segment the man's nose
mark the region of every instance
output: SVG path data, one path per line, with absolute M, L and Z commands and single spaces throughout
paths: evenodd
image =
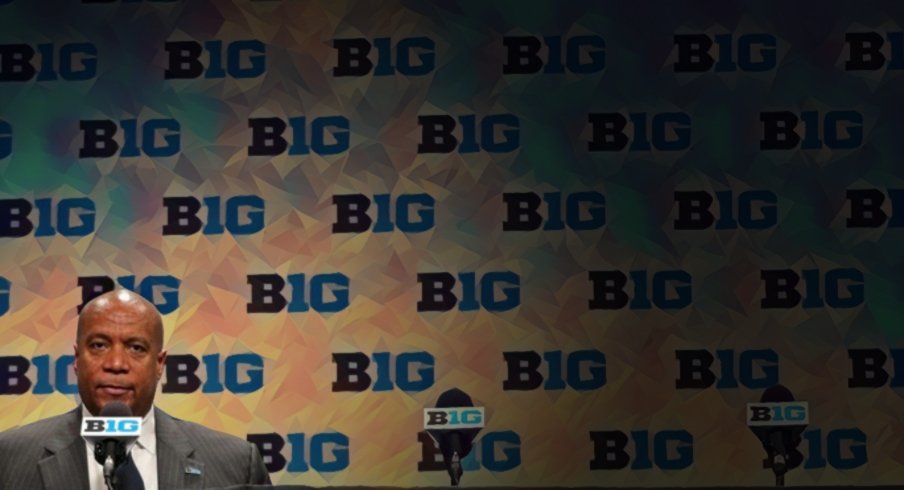
M 104 370 L 114 372 L 127 372 L 129 368 L 127 354 L 124 347 L 120 346 L 113 346 L 107 353 L 107 354 L 104 358 L 103 366 Z

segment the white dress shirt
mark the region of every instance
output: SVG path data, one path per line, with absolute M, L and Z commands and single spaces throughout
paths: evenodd
M 158 490 L 157 470 L 156 438 L 154 409 L 152 406 L 148 413 L 142 420 L 141 432 L 137 441 L 127 447 L 127 451 L 131 451 L 133 460 L 142 478 L 146 490 Z M 103 474 L 103 466 L 94 459 L 94 447 L 86 441 L 87 460 L 89 484 L 91 490 L 106 490 Z M 92 416 L 82 404 L 82 417 L 88 417 Z

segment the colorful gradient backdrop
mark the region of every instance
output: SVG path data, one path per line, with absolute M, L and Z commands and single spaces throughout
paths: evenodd
M 0 43 L 94 42 L 99 48 L 96 80 L 0 83 L 0 118 L 14 125 L 13 154 L 0 161 L 0 198 L 89 197 L 96 203 L 96 232 L 84 237 L 0 238 L 0 274 L 12 283 L 9 312 L 0 317 L 0 356 L 71 355 L 80 295 L 77 276 L 172 275 L 181 279 L 178 310 L 164 316 L 168 351 L 184 355 L 257 353 L 265 359 L 264 389 L 250 394 L 158 394 L 157 404 L 172 414 L 234 434 L 342 432 L 351 438 L 349 469 L 334 473 L 274 473 L 274 482 L 319 485 L 439 485 L 448 481 L 443 473 L 417 473 L 422 412 L 443 390 L 457 385 L 488 409 L 487 431 L 515 430 L 521 437 L 521 466 L 510 471 L 466 473 L 466 485 L 768 485 L 773 476 L 761 467 L 762 448 L 744 424 L 744 404 L 760 397 L 755 389 L 676 390 L 676 349 L 773 349 L 780 355 L 780 380 L 810 405 L 811 425 L 823 429 L 858 427 L 868 435 L 869 464 L 851 471 L 794 469 L 788 480 L 795 484 L 884 484 L 904 482 L 904 405 L 901 389 L 850 390 L 848 348 L 898 348 L 904 345 L 901 300 L 904 284 L 900 229 L 854 230 L 846 228 L 848 187 L 902 187 L 902 72 L 845 72 L 844 32 L 902 30 L 901 6 L 878 2 L 759 2 L 647 3 L 559 2 L 189 1 L 162 3 L 13 2 L 0 7 Z M 685 189 L 727 190 L 770 189 L 778 195 L 779 224 L 771 230 L 674 231 L 673 191 Z M 854 309 L 762 309 L 759 269 L 858 268 L 865 273 L 866 302 Z M 521 276 L 521 305 L 510 312 L 417 313 L 417 272 L 485 272 L 509 269 Z M 588 270 L 686 270 L 693 276 L 693 306 L 677 311 L 589 310 Z M 591 471 L 591 430 L 686 430 L 694 435 L 694 465 L 683 471 Z M 675 74 L 674 34 L 685 32 L 727 33 L 768 32 L 777 37 L 777 68 L 766 73 Z M 864 114 L 863 146 L 850 151 L 761 151 L 759 111 L 856 110 Z M 436 357 L 436 384 L 424 392 L 333 393 L 333 352 L 423 351 Z M 606 354 L 607 384 L 596 391 L 502 391 L 506 371 L 501 352 L 599 349 Z M 693 116 L 691 147 L 679 152 L 587 152 L 589 112 L 685 112 Z M 338 313 L 247 314 L 248 274 L 343 273 L 351 277 L 350 307 Z M 266 198 L 266 229 L 254 235 L 162 236 L 164 196 L 232 196 L 251 194 Z M 426 233 L 333 234 L 334 194 L 422 193 L 436 198 L 436 227 Z M 606 41 L 606 69 L 596 74 L 503 75 L 503 35 L 601 35 Z M 267 45 L 267 74 L 247 80 L 164 80 L 165 41 L 259 39 Z M 594 231 L 503 232 L 503 192 L 588 192 L 605 194 L 607 225 Z M 512 153 L 418 154 L 418 114 L 514 114 L 519 116 L 521 147 Z M 249 117 L 338 116 L 351 120 L 351 148 L 339 155 L 248 157 Z M 181 123 L 182 150 L 176 157 L 79 159 L 81 119 L 175 118 Z M 436 70 L 426 76 L 335 77 L 333 39 L 428 36 L 436 42 Z M 74 408 L 77 399 L 58 394 L 0 396 L 0 429 L 12 428 Z

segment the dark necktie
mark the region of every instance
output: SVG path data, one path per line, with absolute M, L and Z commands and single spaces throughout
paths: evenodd
M 130 452 L 125 462 L 116 469 L 114 474 L 115 490 L 144 490 L 144 484 L 138 469 L 133 460 Z

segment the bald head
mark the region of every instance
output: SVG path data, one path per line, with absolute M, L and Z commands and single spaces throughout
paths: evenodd
M 83 308 L 78 318 L 76 344 L 80 343 L 83 337 L 86 323 L 91 320 L 102 318 L 107 321 L 115 323 L 122 323 L 147 322 L 151 327 L 152 332 L 149 332 L 157 350 L 162 350 L 163 344 L 163 331 L 162 320 L 156 307 L 138 294 L 126 289 L 120 289 L 104 293 L 89 301 Z
M 157 385 L 163 373 L 167 353 L 163 349 L 163 331 L 161 317 L 154 306 L 136 293 L 126 290 L 117 290 L 100 295 L 85 305 L 79 317 L 75 351 L 75 367 L 82 404 L 96 417 L 107 403 L 114 401 L 126 403 L 136 416 L 144 416 L 152 407 Z

